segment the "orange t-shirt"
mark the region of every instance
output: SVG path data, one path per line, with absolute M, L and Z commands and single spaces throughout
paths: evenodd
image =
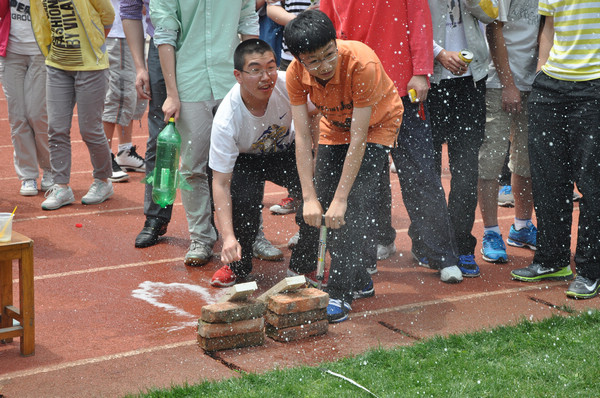
M 367 138 L 367 142 L 393 147 L 402 120 L 403 106 L 394 83 L 385 72 L 379 59 L 373 50 L 363 43 L 355 41 L 336 40 L 338 49 L 338 61 L 334 77 L 323 86 L 295 59 L 287 68 L 286 82 L 291 104 L 296 105 L 306 104 L 309 95 L 311 100 L 324 116 L 321 120 L 319 144 L 332 145 L 346 144 L 350 142 L 350 128 L 354 106 L 359 108 L 371 106 L 372 110 Z

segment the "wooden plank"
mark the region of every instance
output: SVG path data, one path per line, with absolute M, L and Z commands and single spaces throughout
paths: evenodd
M 245 283 L 237 284 L 230 287 L 227 291 L 217 302 L 238 301 L 242 301 L 247 300 L 250 295 L 258 289 L 257 284 L 255 281 Z
M 284 292 L 288 291 L 292 291 L 298 289 L 306 284 L 306 279 L 304 275 L 298 275 L 291 277 L 287 277 L 258 297 L 258 301 L 266 302 L 272 296 Z

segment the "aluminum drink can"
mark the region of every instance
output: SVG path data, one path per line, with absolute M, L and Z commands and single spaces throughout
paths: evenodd
M 465 50 L 460 51 L 459 56 L 460 59 L 468 65 L 469 64 L 470 64 L 473 59 L 474 56 L 473 53 L 468 50 L 464 49 Z
M 417 94 L 415 89 L 411 89 L 409 90 L 408 91 L 408 95 L 411 102 L 412 103 L 416 102 L 417 100 Z

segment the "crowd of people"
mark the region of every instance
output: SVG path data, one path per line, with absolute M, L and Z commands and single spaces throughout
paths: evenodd
M 94 180 L 82 204 L 101 204 L 115 193 L 111 182 L 127 181 L 126 171 L 153 173 L 158 133 L 172 117 L 182 137 L 180 174 L 192 189 L 180 191 L 191 243 L 184 261 L 187 266 L 203 266 L 211 260 L 216 239 L 222 239 L 221 266 L 212 276 L 211 285 L 226 288 L 244 279 L 252 270 L 253 257 L 278 260 L 284 255 L 263 236 L 261 215 L 265 180 L 287 188 L 288 196 L 270 210 L 280 214 L 294 213 L 299 232 L 290 242 L 292 249 L 288 275 L 302 274 L 317 285 L 316 264 L 320 225 L 328 226 L 327 242 L 331 260 L 323 284 L 330 297 L 327 313 L 329 322 L 346 321 L 354 300 L 374 296 L 377 262 L 395 254 L 396 231 L 391 219 L 390 159 L 393 174 L 398 176 L 410 224 L 411 254 L 419 265 L 439 271 L 441 282 L 456 283 L 481 275 L 474 255 L 478 240 L 472 232 L 478 204 L 484 226 L 480 252 L 485 262 L 508 262 L 505 242 L 498 224 L 499 177 L 508 152 L 515 216 L 506 244 L 536 251 L 529 266 L 511 271 L 512 278 L 523 281 L 572 280 L 565 295 L 576 298 L 593 298 L 600 292 L 600 206 L 594 199 L 600 188 L 600 5 L 597 0 L 448 0 L 386 1 L 382 0 L 258 1 L 101 0 L 41 1 L 5 1 L 0 9 L 0 54 L 3 66 L 2 85 L 7 98 L 16 172 L 21 182 L 20 195 L 37 196 L 40 171 L 44 210 L 56 210 L 75 201 L 69 182 L 71 157 L 70 130 L 75 103 L 78 109 L 80 132 L 90 154 Z M 174 208 L 152 202 L 152 187 L 147 185 L 144 198 L 145 224 L 133 243 L 138 249 L 155 245 L 166 232 Z M 148 100 L 148 136 L 145 157 L 136 154 L 130 126 L 144 111 Z M 571 228 L 575 185 L 581 194 L 574 274 L 571 268 Z M 447 148 L 451 178 L 448 196 L 441 185 L 442 146 Z M 116 156 L 110 149 L 115 129 L 120 137 Z

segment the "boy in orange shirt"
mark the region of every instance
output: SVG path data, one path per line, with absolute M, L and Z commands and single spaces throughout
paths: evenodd
M 309 10 L 299 15 L 285 27 L 284 37 L 290 51 L 295 58 L 288 68 L 286 79 L 296 133 L 296 158 L 303 194 L 303 215 L 305 222 L 315 228 L 310 230 L 315 236 L 302 241 L 309 242 L 318 240 L 318 229 L 323 219 L 329 230 L 327 244 L 332 259 L 327 290 L 331 297 L 327 311 L 329 323 L 347 320 L 353 298 L 369 297 L 374 294 L 373 282 L 365 267 L 376 263 L 376 254 L 373 242 L 376 198 L 379 176 L 388 163 L 389 148 L 393 146 L 402 120 L 403 106 L 394 84 L 385 72 L 376 54 L 367 46 L 359 42 L 338 40 L 331 20 L 321 11 Z M 316 169 L 313 174 L 313 156 L 307 105 L 307 96 L 322 113 Z M 293 262 L 289 267 L 300 273 L 309 272 Z

